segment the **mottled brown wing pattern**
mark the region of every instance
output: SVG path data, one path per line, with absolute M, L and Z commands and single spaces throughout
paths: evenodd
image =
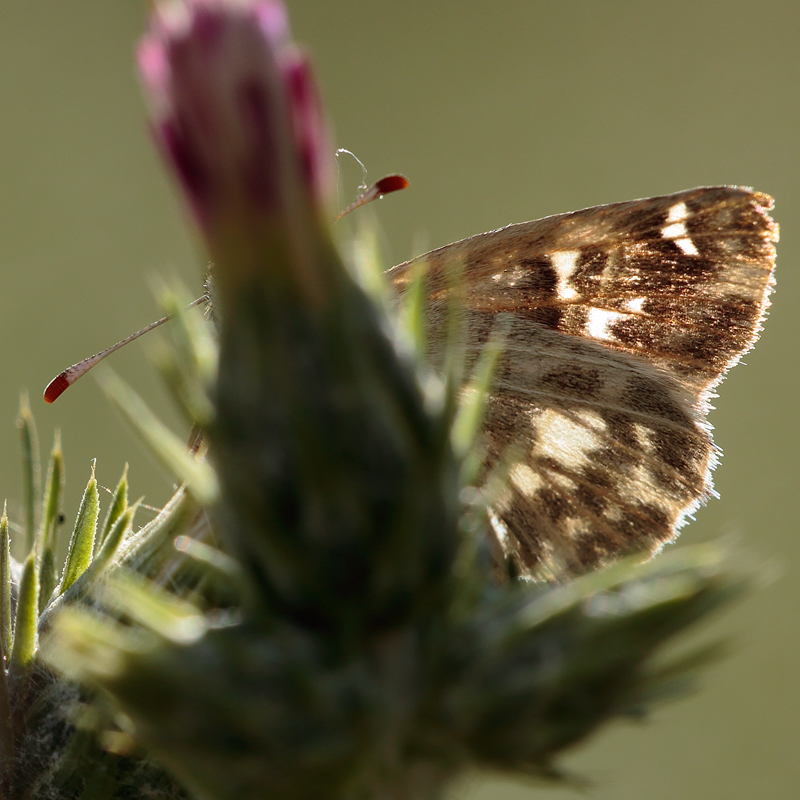
M 471 359 L 477 357 L 500 311 L 509 313 L 514 321 L 488 403 L 485 426 L 487 453 L 484 476 L 511 454 L 507 484 L 489 511 L 493 526 L 508 555 L 526 574 L 552 579 L 580 573 L 632 552 L 652 553 L 674 538 L 678 527 L 711 493 L 710 473 L 717 456 L 705 419 L 710 391 L 757 338 L 771 288 L 778 228 L 768 215 L 772 198 L 740 187 L 708 187 L 664 196 L 598 207 L 511 226 L 458 242 L 391 269 L 389 275 L 400 292 L 418 268 L 424 270 L 433 361 L 442 344 L 445 317 L 452 301 L 464 306 L 466 345 Z

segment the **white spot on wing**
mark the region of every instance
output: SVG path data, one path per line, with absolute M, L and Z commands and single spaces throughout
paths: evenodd
M 601 340 L 613 340 L 614 337 L 610 330 L 610 326 L 618 321 L 627 317 L 627 315 L 619 312 L 609 311 L 604 309 L 592 308 L 588 312 L 586 332 L 590 337 Z
M 643 504 L 653 506 L 662 510 L 670 517 L 674 516 L 676 511 L 683 504 L 683 500 L 677 500 L 664 490 L 654 479 L 646 464 L 639 464 L 629 469 L 624 482 L 620 483 L 619 487 L 623 497 L 634 507 L 639 504 Z
M 641 448 L 645 453 L 653 451 L 652 429 L 638 423 L 633 423 L 633 432 L 635 437 Z
M 558 283 L 556 289 L 559 299 L 566 301 L 575 300 L 579 298 L 579 294 L 573 287 L 569 285 L 571 277 L 577 268 L 580 252 L 576 250 L 570 251 L 557 251 L 550 254 L 550 258 L 552 266 L 556 273 Z
M 490 506 L 487 510 L 490 523 L 498 539 L 503 547 L 507 546 L 509 535 L 508 527 L 505 524 Z
M 588 520 L 580 517 L 572 517 L 564 521 L 565 533 L 568 538 L 573 540 L 577 540 L 584 536 L 591 535 L 593 532 Z
M 522 462 L 518 462 L 511 467 L 509 474 L 509 478 L 513 485 L 525 496 L 531 497 L 540 489 L 543 479 L 526 464 Z
M 660 231 L 665 238 L 675 239 L 679 237 L 685 237 L 687 234 L 687 230 L 684 222 L 678 222 L 666 226 Z
M 538 438 L 534 451 L 535 456 L 551 458 L 569 470 L 578 470 L 592 462 L 588 454 L 602 446 L 602 439 L 593 431 L 574 421 L 552 409 L 543 413 L 537 425 Z
M 684 238 L 675 239 L 675 243 L 686 255 L 698 255 L 699 251 L 690 238 L 686 237 Z
M 642 313 L 644 303 L 646 298 L 642 297 L 629 300 L 624 304 L 627 310 L 633 313 Z
M 668 212 L 666 220 L 667 223 L 672 223 L 684 221 L 688 216 L 688 209 L 685 202 L 679 202 L 671 207 Z

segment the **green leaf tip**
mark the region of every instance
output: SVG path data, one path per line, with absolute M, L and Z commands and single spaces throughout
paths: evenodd
M 41 552 L 45 552 L 53 547 L 56 529 L 58 522 L 65 482 L 64 461 L 60 433 L 57 429 L 54 439 L 54 443 L 49 462 L 42 508 L 40 529 L 37 538 L 37 544 Z
M 0 518 L 0 668 L 4 667 L 7 658 L 11 652 L 12 636 L 12 584 L 9 530 L 7 512 L 7 503 L 4 502 L 3 514 Z
M 126 463 L 120 480 L 114 492 L 112 502 L 110 506 L 97 541 L 97 545 L 99 548 L 106 539 L 119 518 L 128 506 L 128 464 Z
M 23 469 L 23 487 L 25 542 L 27 553 L 33 549 L 36 530 L 36 510 L 39 502 L 40 484 L 40 460 L 38 436 L 34 419 L 31 411 L 27 393 L 23 391 L 20 396 L 20 408 L 16 423 L 21 433 Z
M 60 431 L 56 430 L 48 468 L 39 526 L 36 537 L 35 550 L 40 559 L 39 564 L 40 585 L 39 590 L 39 605 L 40 613 L 44 610 L 58 581 L 54 548 L 61 508 L 65 481 L 64 461 L 61 446 Z
M 88 567 L 93 556 L 99 509 L 99 498 L 94 463 L 92 467 L 92 474 L 84 493 L 70 540 L 67 557 L 58 591 L 62 595 L 80 576 Z

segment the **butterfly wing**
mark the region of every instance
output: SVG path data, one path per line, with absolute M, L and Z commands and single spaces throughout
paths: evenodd
M 778 228 L 768 215 L 772 198 L 738 187 L 710 187 L 579 211 L 511 226 L 455 243 L 389 270 L 390 278 L 401 292 L 420 268 L 424 271 L 433 361 L 441 354 L 447 310 L 455 301 L 463 307 L 468 358 L 477 357 L 500 311 L 512 315 L 513 325 L 485 412 L 486 476 L 504 459 L 511 459 L 505 490 L 493 498 L 490 518 L 507 554 L 528 574 L 555 579 L 583 572 L 631 552 L 653 553 L 672 538 L 685 519 L 711 492 L 710 472 L 717 459 L 706 418 L 709 392 L 757 339 L 771 287 Z

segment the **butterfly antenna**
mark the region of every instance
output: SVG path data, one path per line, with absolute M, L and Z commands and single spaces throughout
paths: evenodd
M 148 325 L 142 329 L 111 346 L 69 367 L 54 378 L 46 387 L 43 395 L 45 402 L 52 403 L 70 386 L 106 357 L 133 341 L 170 320 L 173 315 L 168 315 Z M 200 305 L 208 301 L 208 296 L 205 294 L 188 305 L 187 309 Z
M 362 181 L 358 188 L 359 193 L 367 190 L 367 177 L 368 173 L 365 164 L 351 151 L 344 148 L 338 148 L 335 153 L 335 159 L 337 170 L 337 208 L 340 204 L 339 201 L 340 195 L 341 177 L 340 156 L 347 155 L 354 159 L 361 169 L 362 175 Z
M 398 174 L 391 174 L 380 179 L 367 189 L 352 203 L 335 217 L 334 221 L 337 221 L 354 210 L 376 199 L 380 199 L 386 194 L 404 189 L 409 186 L 409 181 L 405 176 Z

